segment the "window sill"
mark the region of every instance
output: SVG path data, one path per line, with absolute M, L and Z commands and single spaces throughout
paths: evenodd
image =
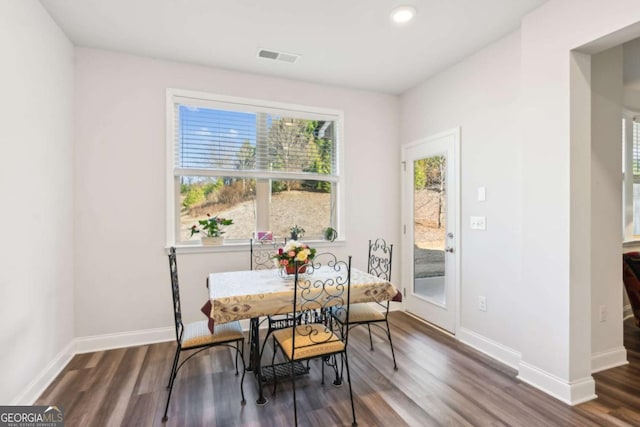
M 174 245 L 177 253 L 181 254 L 204 253 L 221 253 L 246 252 L 250 250 L 250 242 L 242 240 L 240 241 L 232 241 L 216 246 L 204 246 L 200 244 L 180 244 Z M 336 239 L 335 241 L 317 240 L 305 240 L 304 242 L 314 248 L 321 248 L 344 247 L 346 244 L 345 240 Z M 168 255 L 170 246 L 166 246 L 165 250 Z
M 640 246 L 640 239 L 635 237 L 627 240 L 625 240 L 623 242 L 623 248 L 631 247 Z

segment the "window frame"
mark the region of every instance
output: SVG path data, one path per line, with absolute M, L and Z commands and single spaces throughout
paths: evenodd
M 640 241 L 640 234 L 634 234 L 634 217 L 636 214 L 634 211 L 634 192 L 633 188 L 634 182 L 633 164 L 634 158 L 634 123 L 638 123 L 636 119 L 640 116 L 638 112 L 625 109 L 623 113 L 623 156 L 622 160 L 623 166 L 623 182 L 622 187 L 623 201 L 622 212 L 623 228 L 623 244 L 634 244 Z
M 289 117 L 305 119 L 334 120 L 337 126 L 335 137 L 335 160 L 336 175 L 327 176 L 328 180 L 335 182 L 335 193 L 332 197 L 335 201 L 335 227 L 338 233 L 337 245 L 345 241 L 344 213 L 345 199 L 345 185 L 344 114 L 341 110 L 265 100 L 216 94 L 207 92 L 168 88 L 166 92 L 166 191 L 166 247 L 192 248 L 196 251 L 230 251 L 249 244 L 249 239 L 239 239 L 221 246 L 202 246 L 194 242 L 177 242 L 178 230 L 179 210 L 176 204 L 179 199 L 179 187 L 174 183 L 181 169 L 174 165 L 176 142 L 176 112 L 175 103 L 186 103 L 190 106 L 242 112 L 277 114 L 285 113 Z M 265 178 L 262 172 L 248 171 L 221 170 L 219 175 L 256 178 Z M 308 174 L 288 172 L 269 172 L 269 179 L 309 179 Z M 270 191 L 269 196 L 255 200 L 259 209 L 266 209 L 265 215 L 269 217 Z M 324 240 L 306 240 L 315 244 L 325 242 Z M 189 169 L 189 173 L 199 172 L 197 169 Z M 204 176 L 212 170 L 202 170 Z M 261 225 L 256 223 L 259 230 Z

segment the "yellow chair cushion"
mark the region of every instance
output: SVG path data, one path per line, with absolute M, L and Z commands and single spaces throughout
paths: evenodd
M 241 327 L 238 321 L 216 324 L 214 328 L 214 332 L 212 335 L 209 329 L 207 320 L 203 320 L 185 325 L 182 338 L 182 347 L 183 349 L 205 345 L 244 339 L 244 335 Z
M 385 321 L 385 313 L 377 310 L 373 307 L 365 303 L 357 304 L 350 305 L 349 310 L 349 319 L 350 323 L 381 321 Z
M 274 337 L 278 342 L 289 360 L 297 360 L 323 356 L 324 355 L 344 351 L 345 345 L 334 333 L 330 331 L 323 324 L 310 324 L 298 326 L 295 338 L 295 355 L 293 351 L 293 328 L 287 328 L 273 332 Z M 307 328 L 311 328 L 311 331 Z
M 367 322 L 385 321 L 385 313 L 377 310 L 365 302 L 357 304 L 350 305 L 349 310 L 349 322 L 352 324 Z M 346 309 L 341 308 L 339 309 L 334 309 L 333 314 L 341 323 L 345 323 L 346 313 Z

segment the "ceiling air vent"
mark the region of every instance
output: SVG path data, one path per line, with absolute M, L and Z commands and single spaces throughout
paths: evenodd
M 275 60 L 290 63 L 295 63 L 299 59 L 300 55 L 282 52 L 274 51 L 276 50 L 259 49 L 257 55 L 257 56 L 261 58 Z

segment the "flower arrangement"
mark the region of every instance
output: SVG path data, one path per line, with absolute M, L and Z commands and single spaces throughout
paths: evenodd
M 296 260 L 299 264 L 303 264 L 313 259 L 316 253 L 316 248 L 310 248 L 307 244 L 301 243 L 295 240 L 289 240 L 283 248 L 278 248 L 278 253 L 273 257 L 277 267 L 285 269 L 290 275 L 294 270 Z
M 212 217 L 207 213 L 207 219 L 199 220 L 197 225 L 193 225 L 191 228 L 191 232 L 190 237 L 197 233 L 202 233 L 209 237 L 220 237 L 224 232 L 222 229 L 223 226 L 227 226 L 233 224 L 233 220 L 229 219 L 221 218 L 217 216 Z

